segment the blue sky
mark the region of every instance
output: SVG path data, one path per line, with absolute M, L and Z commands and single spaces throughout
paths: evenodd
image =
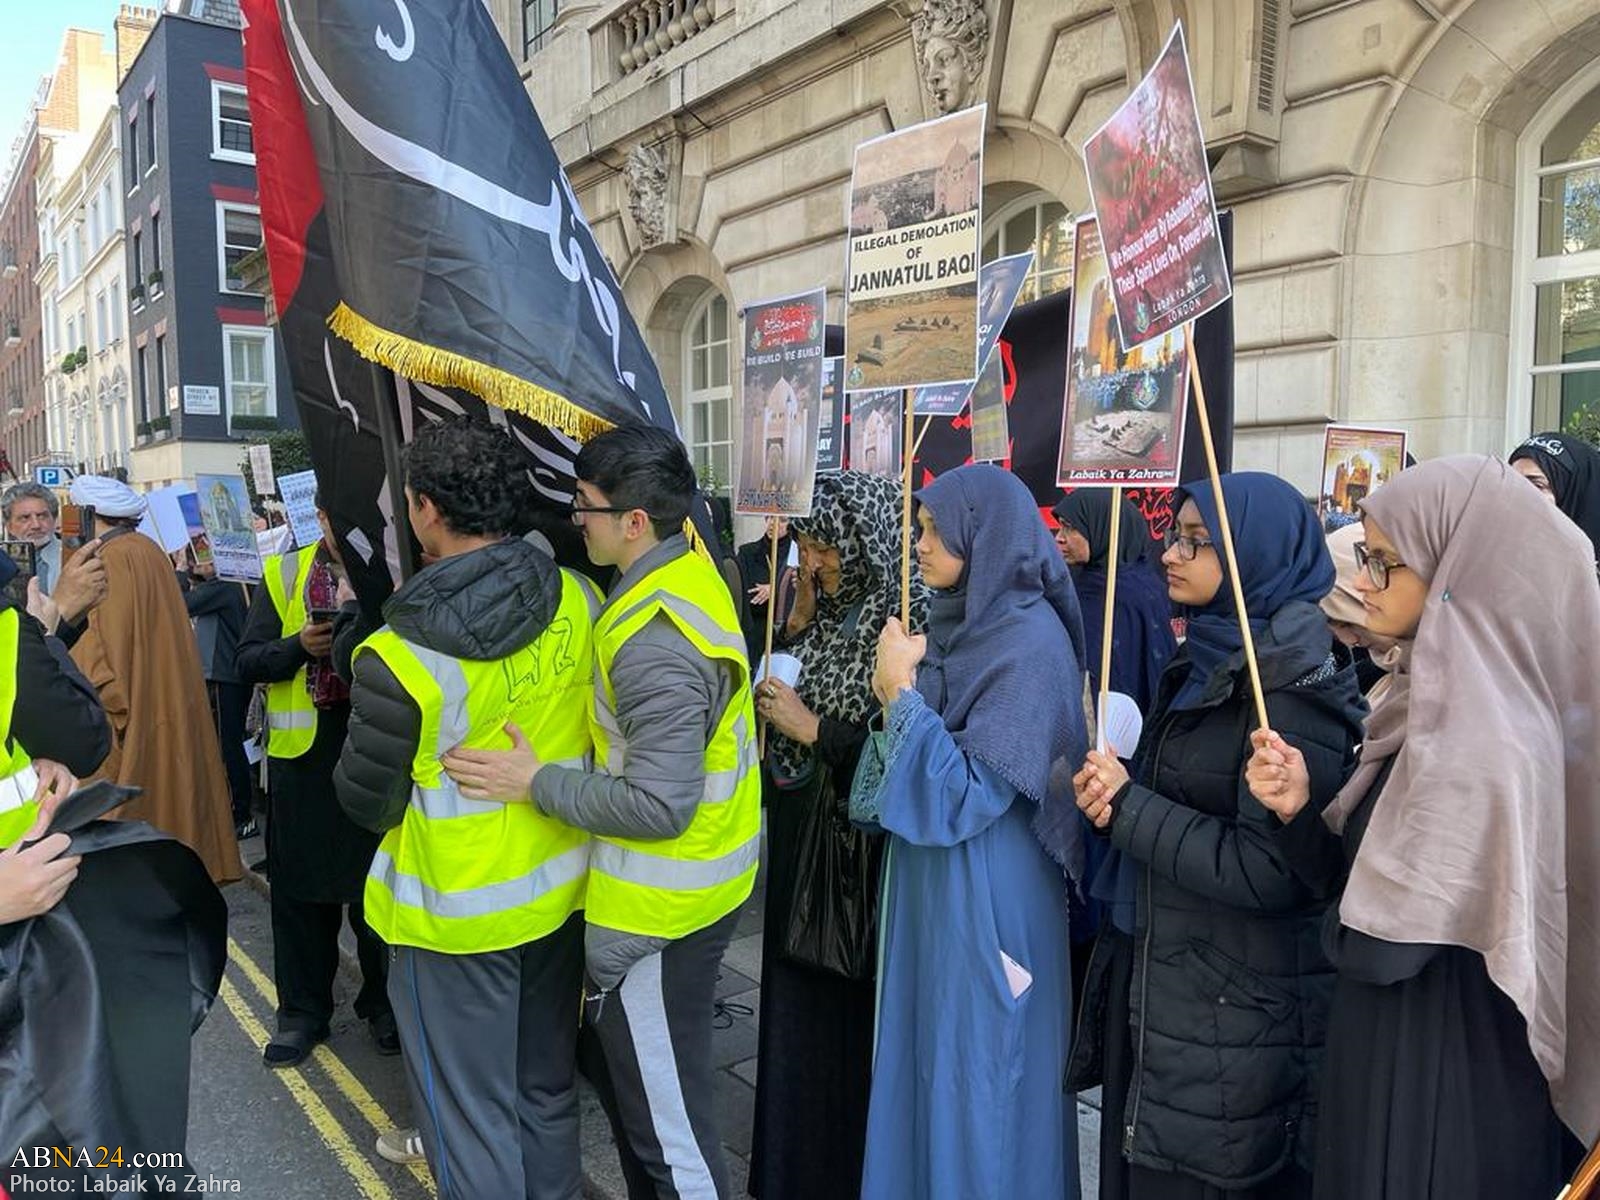
M 6 4 L 5 35 L 0 40 L 0 167 L 22 125 L 40 77 L 53 70 L 65 29 L 69 26 L 98 30 L 110 38 L 113 21 L 120 7 L 118 0 L 53 0 L 43 5 Z M 156 3 L 146 0 L 146 6 L 155 7 Z

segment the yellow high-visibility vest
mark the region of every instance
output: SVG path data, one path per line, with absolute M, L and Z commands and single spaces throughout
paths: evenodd
M 307 685 L 307 669 L 303 665 L 291 679 L 270 684 L 267 689 L 266 712 L 268 731 L 267 752 L 272 758 L 296 759 L 309 751 L 315 740 L 317 729 L 317 712 Z M 263 562 L 264 583 L 280 620 L 281 637 L 297 636 L 307 623 L 306 589 L 320 544 L 316 543 L 295 553 L 269 556 Z
M 17 693 L 18 648 L 21 615 L 14 607 L 0 608 L 0 848 L 12 845 L 28 833 L 38 818 L 38 807 L 33 798 L 37 783 L 29 756 L 24 749 L 13 741 L 11 728 Z
M 679 938 L 709 926 L 739 906 L 752 893 L 759 855 L 761 790 L 746 643 L 726 584 L 711 564 L 689 552 L 650 572 L 608 601 L 596 626 L 596 682 L 593 712 L 593 734 L 597 767 L 613 775 L 625 774 L 627 750 L 617 719 L 610 670 L 620 648 L 658 614 L 664 614 L 705 658 L 728 665 L 737 680 L 735 690 L 705 749 L 703 797 L 693 821 L 679 837 L 663 840 L 596 837 L 591 860 L 586 920 L 591 924 L 643 936 Z
M 422 716 L 421 733 L 411 768 L 413 790 L 402 823 L 386 833 L 374 857 L 364 889 L 364 916 L 369 926 L 388 944 L 413 946 L 450 954 L 483 953 L 515 947 L 552 933 L 583 905 L 590 849 L 589 835 L 542 814 L 531 801 L 503 803 L 467 799 L 443 770 L 439 759 L 452 748 L 507 749 L 512 744 L 504 725 L 514 721 L 524 732 L 541 762 L 581 768 L 589 763 L 588 691 L 593 659 L 593 619 L 600 602 L 593 585 L 564 570 L 562 597 L 555 619 L 532 643 L 498 660 L 458 659 L 405 640 L 387 626 L 365 639 L 355 654 L 377 653 L 416 703 Z

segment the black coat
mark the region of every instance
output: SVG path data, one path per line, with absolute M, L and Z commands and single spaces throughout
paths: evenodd
M 237 668 L 238 647 L 247 615 L 247 604 L 243 587 L 239 583 L 214 579 L 193 582 L 185 593 L 186 610 L 194 623 L 205 680 L 215 683 L 239 683 Z
M 97 694 L 69 657 L 62 642 L 45 634 L 42 627 L 31 615 L 20 611 L 16 674 L 16 699 L 12 719 L 12 738 L 31 758 L 58 761 L 79 778 L 94 774 L 111 749 L 111 730 Z
M 378 837 L 348 820 L 338 804 L 332 777 L 345 742 L 351 706 L 342 704 L 318 710 L 315 741 L 305 754 L 293 759 L 271 758 L 268 767 L 269 806 L 267 836 L 268 869 L 274 888 L 285 888 L 285 894 L 303 902 L 348 903 L 360 901 Z M 284 637 L 281 623 L 266 587 L 256 588 L 239 645 L 236 666 L 241 683 L 249 685 L 290 680 L 309 660 L 296 631 Z
M 1333 974 L 1319 944 L 1323 904 L 1290 868 L 1275 837 L 1278 819 L 1250 796 L 1243 779 L 1255 713 L 1242 653 L 1216 674 L 1199 707 L 1175 712 L 1169 707 L 1189 668 L 1182 650 L 1165 675 L 1136 757 L 1135 778 L 1113 801 L 1112 843 L 1141 866 L 1132 979 L 1126 1002 L 1106 994 L 1106 971 L 1090 967 L 1068 1086 L 1087 1086 L 1104 1039 L 1129 1034 L 1103 1025 L 1107 1011 L 1128 1012 L 1134 1070 L 1124 1111 L 1103 1117 L 1122 1125 L 1124 1157 L 1139 1165 L 1188 1174 L 1222 1188 L 1244 1188 L 1292 1165 L 1308 1168 L 1314 1141 L 1315 1096 Z M 1312 808 L 1324 808 L 1351 768 L 1365 710 L 1347 654 L 1335 656 L 1325 619 L 1312 605 L 1293 605 L 1278 613 L 1257 646 L 1271 726 L 1304 755 L 1311 775 Z

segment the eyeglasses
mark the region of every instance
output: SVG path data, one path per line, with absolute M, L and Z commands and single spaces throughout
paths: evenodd
M 1353 547 L 1358 570 L 1364 571 L 1375 589 L 1379 591 L 1385 590 L 1389 584 L 1391 571 L 1405 568 L 1407 564 L 1397 561 L 1392 561 L 1370 552 L 1365 542 L 1356 542 Z
M 1169 529 L 1162 539 L 1167 550 L 1176 548 L 1180 561 L 1193 561 L 1200 550 L 1212 548 L 1214 544 L 1211 540 L 1181 535 L 1174 529 Z
M 588 507 L 573 505 L 570 512 L 570 518 L 575 525 L 582 525 L 585 517 L 592 514 L 606 514 L 617 515 L 630 513 L 638 510 L 632 507 Z

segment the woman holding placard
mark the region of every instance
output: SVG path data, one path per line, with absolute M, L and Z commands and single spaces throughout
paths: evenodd
M 1121 503 L 1110 690 L 1128 695 L 1143 714 L 1150 709 L 1161 675 L 1178 648 L 1172 630 L 1172 610 L 1163 573 L 1155 562 L 1148 526 L 1137 507 L 1125 500 Z M 1057 522 L 1056 543 L 1072 572 L 1080 603 L 1085 614 L 1086 668 L 1091 675 L 1091 694 L 1099 695 L 1104 603 L 1111 543 L 1112 490 L 1102 488 L 1079 488 L 1061 499 L 1051 511 Z
M 749 1191 L 763 1200 L 853 1197 L 860 1186 L 871 1072 L 877 886 L 881 838 L 831 826 L 844 819 L 843 806 L 878 703 L 870 684 L 878 636 L 900 604 L 900 482 L 855 471 L 818 476 L 811 515 L 789 524 L 801 550 L 797 601 L 780 632 L 777 644 L 801 662 L 796 687 L 773 678 L 757 686 L 756 709 L 771 727 L 766 768 L 774 787 L 768 806 L 765 923 L 755 1125 Z M 817 839 L 841 838 L 842 870 L 852 870 L 851 903 L 832 910 L 814 894 Z M 805 927 L 829 919 L 850 924 L 847 952 L 817 953 L 819 939 L 834 942 L 826 930 Z M 926 590 L 914 578 L 913 626 L 921 630 L 926 614 Z M 800 901 L 801 879 L 806 878 L 810 906 Z
M 1128 774 L 1112 749 L 1091 754 L 1074 780 L 1078 805 L 1114 846 L 1093 890 L 1110 904 L 1112 920 L 1091 961 L 1068 1086 L 1077 1091 L 1103 1081 L 1101 1200 L 1295 1200 L 1309 1195 L 1316 1077 L 1332 975 L 1319 947 L 1322 904 L 1289 867 L 1273 836 L 1278 823 L 1246 790 L 1242 780 L 1256 714 L 1230 582 L 1226 580 L 1213 492 L 1204 486 L 1179 490 L 1177 522 L 1163 559 L 1171 599 L 1188 610 L 1188 638 L 1164 676 Z M 1270 474 L 1234 474 L 1221 477 L 1267 708 L 1281 735 L 1304 754 L 1313 794 L 1323 803 L 1337 791 L 1350 766 L 1364 710 L 1348 658 L 1334 655 L 1331 631 L 1317 603 L 1334 585 L 1335 573 L 1315 514 L 1292 487 Z
M 1307 784 L 1304 757 L 1273 731 L 1258 731 L 1247 777 L 1251 791 L 1281 822 L 1276 838 L 1303 879 L 1323 895 L 1338 895 L 1324 938 L 1339 973 L 1329 1023 L 1316 1161 L 1317 1200 L 1443 1199 L 1550 1200 L 1582 1154 L 1574 1133 L 1589 1143 L 1600 1133 L 1600 662 L 1593 635 L 1600 626 L 1600 602 L 1586 538 L 1500 461 L 1459 455 L 1409 469 L 1363 500 L 1362 592 L 1369 629 L 1401 647 L 1390 686 L 1367 721 L 1360 765 L 1329 805 Z
M 1061 1084 L 1071 1029 L 1066 876 L 1081 827 L 1069 797 L 1050 786 L 1053 763 L 1077 761 L 1087 743 L 1082 707 L 1081 620 L 1072 584 L 1026 487 L 1012 475 L 987 464 L 949 471 L 920 492 L 918 560 L 931 593 L 928 636 L 911 637 L 891 618 L 880 640 L 873 684 L 886 709 L 883 759 L 864 758 L 851 808 L 887 831 L 877 1036 L 862 1194 L 869 1200 L 1064 1200 L 1079 1195 L 1075 1111 Z

